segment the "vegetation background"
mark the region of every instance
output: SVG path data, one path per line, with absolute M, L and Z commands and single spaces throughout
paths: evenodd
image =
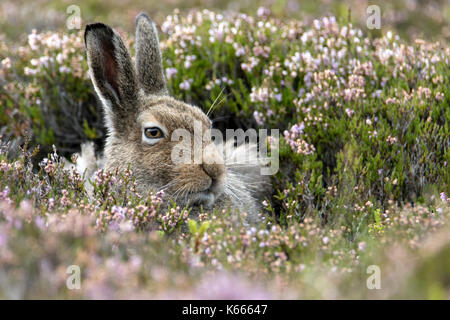
M 249 299 L 268 298 L 410 298 L 449 299 L 450 295 L 449 163 L 450 77 L 450 5 L 448 1 L 334 1 L 324 0 L 202 1 L 184 0 L 61 1 L 49 0 L 23 1 L 2 0 L 0 7 L 0 298 L 223 298 Z M 61 155 L 69 159 L 84 141 L 93 140 L 101 151 L 105 134 L 100 107 L 88 77 L 82 34 L 84 25 L 98 20 L 117 28 L 133 51 L 135 16 L 144 9 L 159 26 L 166 74 L 171 94 L 207 110 L 218 98 L 212 117 L 217 128 L 276 128 L 281 130 L 280 171 L 272 180 L 275 195 L 265 201 L 260 226 L 246 226 L 235 212 L 205 212 L 197 222 L 189 219 L 188 211 L 174 204 L 169 210 L 160 206 L 160 193 L 146 195 L 116 193 L 109 187 L 119 182 L 133 190 L 132 172 L 124 175 L 99 171 L 89 183 L 74 171 L 64 171 Z M 367 6 L 375 4 L 381 8 L 381 30 L 370 30 L 366 28 Z M 79 6 L 82 22 L 82 30 L 67 30 L 70 5 Z M 369 289 L 367 269 L 374 265 L 381 269 L 381 289 Z M 68 266 L 80 266 L 81 288 L 68 289 Z M 87 198 L 85 184 L 94 186 L 94 199 Z

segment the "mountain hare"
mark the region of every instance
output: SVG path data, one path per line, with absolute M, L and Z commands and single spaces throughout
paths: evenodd
M 95 89 L 103 105 L 108 133 L 104 153 L 104 159 L 95 159 L 93 143 L 83 144 L 78 169 L 91 175 L 100 161 L 105 169 L 113 172 L 118 169 L 121 173 L 130 168 L 135 177 L 138 191 L 142 195 L 163 190 L 166 198 L 173 198 L 181 206 L 187 205 L 191 207 L 191 215 L 198 215 L 201 209 L 226 208 L 247 213 L 246 222 L 257 222 L 261 203 L 271 190 L 268 176 L 261 175 L 260 169 L 266 165 L 258 156 L 256 146 L 234 146 L 234 141 L 225 143 L 225 152 L 220 152 L 210 135 L 204 133 L 211 129 L 211 121 L 203 111 L 199 108 L 177 100 L 169 96 L 165 81 L 157 31 L 155 25 L 146 14 L 140 13 L 136 19 L 136 54 L 134 67 L 128 51 L 119 35 L 107 25 L 100 23 L 86 25 L 85 40 L 90 76 Z M 179 128 L 188 133 L 188 137 L 183 137 L 183 141 L 191 147 L 193 141 L 197 141 L 193 157 L 197 157 L 200 161 L 186 162 L 173 161 L 173 154 L 180 142 L 170 139 Z M 246 151 L 246 163 L 229 160 Z M 197 134 L 195 124 L 201 129 L 202 133 Z

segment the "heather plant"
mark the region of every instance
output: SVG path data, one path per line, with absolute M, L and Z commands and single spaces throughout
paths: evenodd
M 173 202 L 169 208 L 161 206 L 163 193 L 138 194 L 132 170 L 122 173 L 99 170 L 91 177 L 85 177 L 74 169 L 67 169 L 67 162 L 83 141 L 94 140 L 100 148 L 105 136 L 101 111 L 89 81 L 81 32 L 31 32 L 21 43 L 11 44 L 5 37 L 0 48 L 0 133 L 3 137 L 0 160 L 0 297 L 11 298 L 57 297 L 86 298 L 228 298 L 449 298 L 449 190 L 450 50 L 447 46 L 418 39 L 407 42 L 391 31 L 376 37 L 329 15 L 306 25 L 299 20 L 277 19 L 266 9 L 261 9 L 254 15 L 194 10 L 184 15 L 176 11 L 160 24 L 162 33 L 161 46 L 169 92 L 175 97 L 197 105 L 210 115 L 216 128 L 267 128 L 280 130 L 280 170 L 272 179 L 274 195 L 263 202 L 262 223 L 250 226 L 233 211 L 206 210 L 196 219 L 189 218 L 189 210 Z M 82 289 L 71 291 L 66 288 L 66 267 L 77 264 L 83 270 Z M 383 290 L 370 290 L 366 288 L 367 266 L 378 265 L 382 271 Z M 127 46 L 134 50 L 134 37 L 121 32 Z M 240 283 L 241 297 L 229 283 Z M 217 278 L 222 290 L 215 290 L 211 284 Z M 206 287 L 214 296 L 204 296 Z

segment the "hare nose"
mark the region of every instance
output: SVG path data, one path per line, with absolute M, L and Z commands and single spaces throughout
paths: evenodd
M 218 179 L 219 178 L 224 175 L 225 171 L 225 167 L 224 164 L 219 164 L 213 163 L 215 164 L 209 164 L 203 163 L 202 166 L 203 169 L 208 175 L 210 177 L 214 180 Z
M 202 167 L 205 172 L 214 180 L 219 178 L 225 174 L 225 167 L 223 159 L 219 154 L 217 150 L 213 145 L 209 148 L 205 148 L 203 155 Z

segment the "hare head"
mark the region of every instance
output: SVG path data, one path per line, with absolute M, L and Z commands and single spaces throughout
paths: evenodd
M 130 168 L 136 178 L 136 184 L 139 192 L 144 195 L 151 191 L 163 190 L 177 198 L 178 203 L 197 203 L 207 207 L 212 205 L 223 192 L 226 181 L 226 170 L 222 159 L 223 155 L 215 148 L 210 135 L 205 134 L 211 127 L 211 121 L 200 108 L 169 97 L 165 81 L 157 31 L 154 23 L 142 12 L 136 19 L 136 53 L 134 66 L 128 51 L 119 35 L 107 25 L 100 23 L 86 25 L 85 39 L 90 75 L 95 89 L 103 105 L 108 136 L 105 147 L 105 169 L 112 171 L 118 170 L 123 172 Z M 194 153 L 200 154 L 201 159 L 200 163 L 181 163 L 172 161 L 173 148 L 180 142 L 171 140 L 172 134 L 179 128 L 186 130 L 191 136 L 191 141 L 201 141 L 200 148 L 194 149 Z M 196 136 L 193 124 L 200 124 L 202 135 Z

